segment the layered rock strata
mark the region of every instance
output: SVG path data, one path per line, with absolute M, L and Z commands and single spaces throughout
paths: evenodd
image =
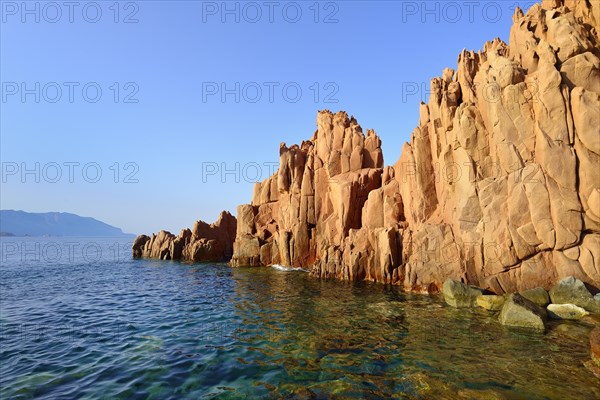
M 223 211 L 216 222 L 210 225 L 202 221 L 196 221 L 192 229 L 187 228 L 182 230 L 178 236 L 163 230 L 151 236 L 141 235 L 136 238 L 132 247 L 134 257 L 156 258 L 163 260 L 212 261 L 229 261 L 233 253 L 233 245 L 236 235 L 237 220 L 228 212 Z
M 366 280 L 403 285 L 408 291 L 437 292 L 448 277 L 499 293 L 516 292 L 540 286 L 548 289 L 565 276 L 574 276 L 594 288 L 600 288 L 600 3 L 583 0 L 553 0 L 534 5 L 525 15 L 518 7 L 514 13 L 509 45 L 498 39 L 486 43 L 481 52 L 464 51 L 459 55 L 457 70 L 448 69 L 432 80 L 429 102 L 420 104 L 420 120 L 396 165 L 384 167 L 380 140 L 373 130 L 364 134 L 357 121 L 343 113 L 319 112 L 316 131 L 311 140 L 289 147 L 280 145 L 280 167 L 277 173 L 255 187 L 252 203 L 238 207 L 238 227 L 231 266 L 281 265 L 308 268 L 314 276 L 352 280 Z

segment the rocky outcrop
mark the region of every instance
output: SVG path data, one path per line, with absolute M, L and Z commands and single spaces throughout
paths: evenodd
M 146 235 L 143 234 L 136 237 L 133 243 L 132 248 L 133 257 L 135 258 L 139 258 L 143 256 L 143 250 L 145 246 L 145 245 L 151 238 Z
M 498 39 L 486 44 L 480 53 L 462 52 L 457 71 L 446 70 L 442 76 L 433 80 L 428 104 L 422 106 L 420 125 L 396 166 L 397 170 L 412 165 L 434 171 L 435 182 L 425 185 L 419 183 L 420 171 L 409 177 L 406 185 L 401 184 L 402 198 L 416 197 L 418 201 L 405 201 L 404 213 L 413 236 L 412 248 L 423 248 L 418 234 L 434 225 L 447 227 L 438 240 L 456 245 L 456 255 L 423 261 L 412 253 L 406 261 L 406 271 L 417 270 L 417 277 L 405 276 L 404 284 L 408 289 L 430 286 L 432 282 L 441 282 L 447 275 L 458 277 L 498 293 L 519 291 L 536 286 L 548 288 L 561 277 L 572 275 L 595 286 L 600 285 L 600 259 L 595 257 L 599 235 L 597 209 L 589 206 L 600 186 L 597 174 L 600 170 L 599 149 L 590 138 L 598 138 L 597 101 L 600 95 L 593 78 L 598 71 L 598 3 L 572 2 L 568 5 L 555 1 L 532 6 L 526 16 L 517 8 L 508 46 Z M 587 106 L 580 107 L 577 100 L 585 92 Z M 426 154 L 424 162 L 411 154 Z
M 384 167 L 380 140 L 372 130 L 365 135 L 356 120 L 343 113 L 319 112 L 316 131 L 311 140 L 289 147 L 282 143 L 278 173 L 255 186 L 252 203 L 238 208 L 238 227 L 232 266 L 281 264 L 287 266 L 309 268 L 314 276 L 352 280 L 367 280 L 402 285 L 407 291 L 438 292 L 449 277 L 502 294 L 538 287 L 549 289 L 560 279 L 571 275 L 597 290 L 600 286 L 600 11 L 600 3 L 577 0 L 545 0 L 524 14 L 518 7 L 514 13 L 509 45 L 498 39 L 486 43 L 482 51 L 464 51 L 459 55 L 457 70 L 447 69 L 431 82 L 431 94 L 427 104 L 421 104 L 419 122 L 396 165 Z
M 233 253 L 233 245 L 236 235 L 237 220 L 230 213 L 223 211 L 216 222 L 210 225 L 202 221 L 196 221 L 192 229 L 183 229 L 177 237 L 167 231 L 162 230 L 157 234 L 151 236 L 141 235 L 136 238 L 132 247 L 134 258 L 144 257 L 165 260 L 210 261 L 229 261 Z
M 398 280 L 400 275 L 393 273 L 400 265 L 400 238 L 401 204 L 397 185 L 393 184 L 390 167 L 384 170 L 380 139 L 373 130 L 365 134 L 355 119 L 342 112 L 334 114 L 324 110 L 317 116 L 317 130 L 311 140 L 288 148 L 284 143 L 280 147 L 280 167 L 276 174 L 255 186 L 252 203 L 238 207 L 238 232 L 231 264 L 236 266 L 281 264 L 292 267 L 312 268 L 313 274 L 324 277 L 337 277 L 352 280 L 366 279 L 384 281 Z

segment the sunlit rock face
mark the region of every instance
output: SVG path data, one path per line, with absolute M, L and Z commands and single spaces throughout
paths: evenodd
M 514 13 L 509 45 L 498 39 L 486 43 L 482 51 L 460 53 L 456 70 L 448 69 L 432 80 L 429 103 L 420 105 L 420 120 L 397 163 L 384 168 L 380 140 L 373 130 L 365 134 L 355 119 L 342 112 L 321 111 L 317 118 L 317 130 L 311 140 L 290 147 L 280 146 L 280 167 L 276 174 L 256 186 L 251 204 L 239 206 L 232 266 L 282 265 L 309 268 L 314 276 L 351 280 L 367 280 L 403 285 L 408 291 L 437 292 L 447 278 L 458 279 L 502 294 L 541 286 L 547 289 L 566 276 L 573 276 L 599 289 L 600 281 L 600 3 L 581 0 L 551 0 L 533 6 L 525 15 L 518 7 Z
M 317 130 L 311 140 L 288 148 L 284 143 L 280 147 L 280 166 L 277 173 L 255 187 L 252 203 L 238 207 L 238 234 L 234 247 L 233 266 L 279 264 L 296 267 L 310 267 L 317 263 L 324 265 L 341 254 L 340 247 L 347 239 L 361 233 L 373 233 L 377 223 L 383 232 L 384 212 L 382 180 L 387 177 L 383 169 L 383 158 L 380 139 L 374 131 L 368 131 L 365 135 L 355 119 L 342 112 L 334 114 L 328 111 L 321 111 L 317 118 Z M 399 198 L 386 203 L 385 209 L 388 213 L 388 225 L 395 225 L 400 219 L 399 195 L 397 188 L 393 191 Z M 369 238 L 364 235 L 353 240 L 355 246 L 361 245 L 368 249 L 366 242 Z M 337 271 L 323 271 L 337 278 Z M 370 221 L 368 227 L 363 228 L 363 221 Z M 348 274 L 347 279 L 359 278 Z M 371 259 L 375 255 L 364 255 Z M 341 259 L 336 265 L 342 266 Z M 377 236 L 370 239 L 379 240 Z M 394 242 L 393 249 L 398 247 Z

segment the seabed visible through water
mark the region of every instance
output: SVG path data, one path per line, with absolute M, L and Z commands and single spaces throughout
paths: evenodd
M 406 295 L 397 288 L 378 284 L 321 281 L 301 271 L 282 271 L 275 268 L 230 268 L 224 264 L 188 264 L 176 262 L 131 259 L 127 252 L 113 258 L 114 239 L 97 239 L 104 255 L 96 261 L 63 258 L 51 263 L 44 260 L 23 262 L 20 256 L 3 260 L 0 276 L 1 291 L 0 324 L 0 397 L 8 399 L 51 398 L 193 399 L 204 398 L 370 398 L 435 399 L 600 399 L 600 382 L 582 364 L 589 359 L 590 322 L 552 322 L 546 334 L 504 328 L 494 315 L 482 309 L 466 310 L 447 307 L 441 296 Z M 42 240 L 38 238 L 9 238 L 13 241 Z M 121 241 L 118 245 L 127 250 L 131 241 Z

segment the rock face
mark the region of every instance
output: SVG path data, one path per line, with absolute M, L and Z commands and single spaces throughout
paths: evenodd
M 233 243 L 236 236 L 237 220 L 230 213 L 223 211 L 216 222 L 210 225 L 202 221 L 197 221 L 192 229 L 183 229 L 177 237 L 169 232 L 162 230 L 157 234 L 151 236 L 141 235 L 136 238 L 132 247 L 134 257 L 158 258 L 164 260 L 212 261 L 228 261 L 233 253 Z
M 499 319 L 502 324 L 508 326 L 534 329 L 539 330 L 545 330 L 545 325 L 547 318 L 546 310 L 518 294 L 511 294 L 507 299 L 500 313 Z
M 238 207 L 238 233 L 231 265 L 236 266 L 280 264 L 293 267 L 312 267 L 313 274 L 324 277 L 335 277 L 352 280 L 366 279 L 389 282 L 400 279 L 397 270 L 400 265 L 400 222 L 402 218 L 402 208 L 398 186 L 390 175 L 391 168 L 384 169 L 380 138 L 372 130 L 365 135 L 355 119 L 342 112 L 334 114 L 324 110 L 317 116 L 317 130 L 311 140 L 288 148 L 284 143 L 280 147 L 280 166 L 277 173 L 255 187 L 252 203 Z
M 485 44 L 482 52 L 464 51 L 459 55 L 457 70 L 448 69 L 432 80 L 429 103 L 420 105 L 420 120 L 396 165 L 384 167 L 380 140 L 372 130 L 365 135 L 356 120 L 343 113 L 319 112 L 316 131 L 311 140 L 290 147 L 280 146 L 280 167 L 277 173 L 256 186 L 251 204 L 239 206 L 237 235 L 232 266 L 281 264 L 287 266 L 309 268 L 314 276 L 352 280 L 367 280 L 402 285 L 407 291 L 438 292 L 449 277 L 499 293 L 515 292 L 537 287 L 549 288 L 562 278 L 571 275 L 597 289 L 600 283 L 600 2 L 575 0 L 545 0 L 524 14 L 518 7 L 514 13 L 509 45 L 497 39 Z

